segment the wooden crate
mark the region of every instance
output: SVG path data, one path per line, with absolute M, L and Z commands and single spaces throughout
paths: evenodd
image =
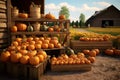
M 76 64 L 72 64 L 74 65 L 51 65 L 51 71 L 90 71 L 92 69 L 92 65 L 90 64 L 78 64 L 80 65 Z
M 101 50 L 104 50 L 108 48 L 112 48 L 112 41 L 83 41 L 75 40 L 71 40 L 70 43 L 71 48 L 76 51 L 77 51 L 77 52 L 82 50 L 85 49 L 92 49 L 97 48 Z
M 25 65 L 18 63 L 14 63 L 8 62 L 6 63 L 7 69 L 6 67 L 7 71 L 7 74 L 11 76 L 9 77 L 19 78 L 23 80 L 40 80 L 41 77 L 44 73 L 46 69 L 47 64 L 50 57 L 48 57 L 45 61 L 36 66 L 28 65 L 30 64 Z

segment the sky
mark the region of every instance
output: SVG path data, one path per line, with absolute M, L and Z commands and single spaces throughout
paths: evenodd
M 94 11 L 99 11 L 108 7 L 111 5 L 113 5 L 118 9 L 120 10 L 120 0 L 45 0 L 45 14 L 49 13 L 50 11 L 50 13 L 55 15 L 56 18 L 58 18 L 59 14 L 59 12 L 62 6 L 66 6 L 69 10 L 70 14 L 69 18 L 72 22 L 73 21 L 79 20 L 79 17 L 82 12 L 85 16 L 85 20 L 86 20 L 90 17 L 96 12 Z

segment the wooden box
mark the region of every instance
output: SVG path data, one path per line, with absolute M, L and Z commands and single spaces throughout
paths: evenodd
M 19 78 L 23 80 L 40 80 L 41 76 L 42 75 L 43 75 L 46 69 L 47 64 L 50 57 L 49 56 L 46 60 L 38 65 L 34 66 L 28 64 L 24 65 L 25 64 L 15 63 L 7 62 L 6 65 L 7 69 L 6 67 L 7 71 L 7 74 L 11 76 L 9 77 Z
M 72 64 L 74 65 L 51 65 L 51 71 L 90 71 L 92 69 L 92 65 L 90 64 L 78 64 L 80 65 L 76 64 Z
M 75 40 L 71 40 L 70 43 L 71 48 L 76 51 L 77 51 L 77 52 L 82 50 L 85 49 L 92 49 L 97 48 L 101 50 L 104 50 L 108 48 L 112 48 L 112 41 L 83 41 Z

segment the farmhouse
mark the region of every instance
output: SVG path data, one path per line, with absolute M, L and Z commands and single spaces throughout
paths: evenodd
M 104 9 L 99 11 L 95 11 L 95 12 L 86 22 L 87 27 L 89 25 L 93 27 L 105 27 L 116 26 L 120 26 L 120 10 L 119 10 L 114 6 L 112 5 Z

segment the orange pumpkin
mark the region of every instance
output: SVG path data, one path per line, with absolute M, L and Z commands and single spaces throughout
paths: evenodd
M 20 45 L 19 44 L 17 41 L 13 41 L 11 45 L 16 46 Z
M 17 30 L 17 26 L 12 26 L 11 28 L 11 32 L 17 32 L 18 28 Z
M 88 60 L 90 60 L 91 63 L 94 63 L 96 59 L 94 58 L 96 57 L 90 57 L 89 55 Z
M 17 41 L 19 43 L 21 43 L 22 39 L 22 38 L 19 37 L 14 40 Z
M 10 58 L 11 62 L 18 63 L 16 62 L 20 62 L 19 61 L 22 56 L 22 54 L 18 52 L 16 53 L 11 54 Z
M 33 37 L 28 37 L 27 40 L 28 42 L 33 41 Z
M 63 46 L 59 43 L 57 43 L 56 45 L 55 43 L 55 48 L 61 48 Z
M 42 49 L 48 49 L 48 44 L 47 43 L 43 43 L 41 46 Z
M 90 51 L 91 50 L 86 50 L 86 49 L 82 51 L 84 54 L 88 55 Z
M 36 43 L 35 45 L 35 49 L 41 49 L 41 44 L 40 43 Z
M 45 15 L 45 18 L 50 19 L 55 19 L 55 16 L 50 13 L 49 13 Z
M 30 43 L 27 47 L 28 50 L 35 50 L 35 45 L 31 44 Z
M 32 57 L 36 55 L 37 53 L 37 51 L 35 50 L 31 51 L 27 51 L 29 52 L 25 55 L 29 55 L 27 56 Z
M 0 56 L 0 60 L 4 62 L 5 62 L 9 60 L 10 56 L 11 55 L 9 51 L 4 51 L 6 52 L 2 52 Z
M 91 50 L 89 53 L 89 54 L 91 57 L 95 57 L 96 55 L 96 51 L 95 50 Z
M 60 16 L 59 14 L 59 19 L 66 19 L 65 15 L 61 14 Z
M 43 62 L 44 60 L 44 56 L 42 55 L 37 55 L 39 58 L 40 62 Z
M 113 49 L 106 49 L 105 52 L 107 55 L 113 55 L 114 53 Z
M 46 39 L 44 37 L 40 37 L 39 40 L 44 41 Z
M 28 52 L 28 50 L 24 49 L 20 49 L 19 51 L 22 55 L 26 55 Z
M 49 40 L 45 40 L 41 42 L 44 44 L 45 42 L 45 44 L 49 44 Z
M 58 44 L 59 41 L 57 40 L 50 40 L 50 44 L 51 43 L 55 45 Z
M 29 62 L 31 65 L 35 65 L 35 66 L 39 64 L 40 62 L 39 57 L 37 56 L 33 56 L 35 57 L 31 57 L 29 58 Z
M 98 55 L 100 52 L 100 50 L 98 49 L 92 49 L 96 51 L 96 55 Z
M 26 13 L 19 13 L 18 17 L 19 16 L 21 18 L 28 18 L 28 14 Z
M 46 57 L 47 59 L 47 53 L 43 50 L 39 50 L 37 54 L 38 55 L 43 55 L 45 60 Z
M 17 23 L 16 25 L 18 29 L 18 31 L 26 31 L 27 27 L 27 25 L 23 23 Z
M 54 30 L 54 28 L 50 27 L 48 29 L 49 32 L 53 32 Z
M 20 59 L 20 63 L 25 64 L 27 64 L 29 61 L 29 56 L 27 55 L 23 55 Z
M 49 50 L 50 49 L 54 48 L 54 44 L 50 43 L 48 45 Z

